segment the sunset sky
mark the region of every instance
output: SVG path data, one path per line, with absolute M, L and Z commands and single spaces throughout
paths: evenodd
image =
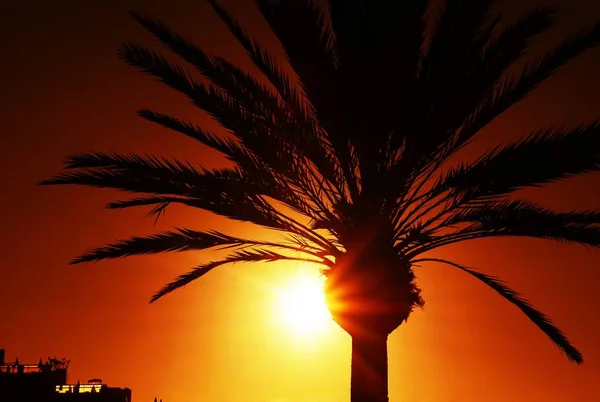
M 295 264 L 250 264 L 221 267 L 200 280 L 150 305 L 149 297 L 171 278 L 212 257 L 208 254 L 182 253 L 67 266 L 69 260 L 86 249 L 120 238 L 157 232 L 178 225 L 195 229 L 248 230 L 199 211 L 174 207 L 154 227 L 144 208 L 119 211 L 103 209 L 109 201 L 124 198 L 115 192 L 76 187 L 38 187 L 35 183 L 59 171 L 63 157 L 76 151 L 129 151 L 187 158 L 210 167 L 220 165 L 219 157 L 192 140 L 143 121 L 134 111 L 146 106 L 203 124 L 213 125 L 181 97 L 116 59 L 116 48 L 121 41 L 155 42 L 125 12 L 132 9 L 158 18 L 190 36 L 209 51 L 246 64 L 243 53 L 204 0 L 4 0 L 0 2 L 0 148 L 1 210 L 0 269 L 0 349 L 5 347 L 8 361 L 37 362 L 40 357 L 63 356 L 72 360 L 68 378 L 72 381 L 100 378 L 110 385 L 132 388 L 134 402 L 151 402 L 155 395 L 167 402 L 340 402 L 349 400 L 350 371 L 350 337 L 331 322 L 312 332 L 295 332 L 278 308 L 280 293 L 298 274 L 315 278 L 314 268 Z M 513 306 L 469 276 L 445 266 L 425 266 L 415 269 L 427 308 L 416 313 L 389 338 L 390 401 L 431 402 L 592 402 L 600 400 L 600 290 L 600 251 L 539 240 L 493 240 L 473 242 L 440 250 L 437 255 L 498 275 L 547 313 L 585 355 L 582 367 L 570 364 L 543 334 Z M 583 55 L 484 131 L 473 147 L 480 149 L 527 133 L 537 127 L 581 122 L 600 118 L 600 48 Z M 501 7 L 508 18 L 538 3 L 559 7 L 559 25 L 533 50 L 538 53 L 583 24 L 600 19 L 600 4 L 585 6 L 583 0 L 505 1 Z M 557 208 L 600 208 L 600 175 L 587 175 L 523 195 Z M 221 0 L 259 38 L 276 47 L 249 0 Z

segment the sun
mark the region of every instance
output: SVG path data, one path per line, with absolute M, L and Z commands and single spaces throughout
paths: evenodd
M 280 321 L 290 330 L 295 334 L 306 335 L 315 334 L 324 330 L 331 321 L 331 316 L 327 308 L 323 291 L 323 278 L 316 276 L 310 276 L 306 274 L 296 276 L 285 286 L 280 290 L 277 305 Z

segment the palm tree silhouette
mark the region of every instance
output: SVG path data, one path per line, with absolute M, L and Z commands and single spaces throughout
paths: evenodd
M 223 153 L 236 167 L 209 170 L 190 162 L 160 157 L 112 153 L 77 153 L 66 158 L 65 171 L 41 184 L 71 184 L 118 189 L 137 194 L 136 198 L 113 202 L 108 208 L 152 206 L 151 215 L 158 218 L 171 203 L 207 210 L 236 221 L 247 221 L 280 234 L 278 240 L 262 241 L 232 236 L 218 231 L 173 230 L 146 237 L 134 237 L 94 249 L 76 258 L 73 263 L 165 252 L 230 248 L 229 256 L 196 267 L 167 284 L 151 298 L 152 302 L 227 263 L 296 260 L 321 264 L 326 279 L 327 303 L 334 319 L 352 338 L 351 401 L 387 401 L 387 337 L 423 303 L 412 268 L 419 263 L 444 263 L 470 274 L 516 306 L 558 346 L 570 361 L 582 363 L 582 355 L 548 317 L 498 279 L 452 261 L 422 255 L 441 246 L 474 239 L 504 236 L 537 237 L 594 246 L 600 246 L 600 211 L 561 212 L 509 197 L 518 189 L 543 185 L 574 175 L 600 170 L 600 122 L 570 127 L 542 129 L 524 139 L 490 151 L 473 162 L 442 170 L 444 164 L 475 137 L 482 128 L 522 99 L 567 62 L 600 42 L 600 25 L 591 26 L 570 37 L 508 80 L 501 77 L 527 50 L 532 39 L 552 27 L 555 11 L 545 7 L 534 8 L 492 36 L 499 19 L 492 13 L 493 0 L 449 0 L 431 19 L 433 30 L 427 35 L 428 1 L 390 2 L 371 0 L 329 0 L 327 10 L 321 3 L 310 1 L 255 0 L 256 5 L 279 40 L 297 77 L 288 75 L 280 62 L 256 40 L 215 0 L 208 0 L 267 81 L 263 82 L 227 60 L 207 55 L 201 48 L 158 21 L 132 12 L 133 19 L 209 80 L 210 85 L 198 84 L 182 66 L 139 44 L 122 44 L 119 54 L 124 61 L 186 96 L 194 105 L 210 114 L 232 135 L 225 137 L 166 114 L 145 109 L 138 112 L 142 118 L 190 137 Z M 296 214 L 282 212 L 281 204 L 293 210 Z

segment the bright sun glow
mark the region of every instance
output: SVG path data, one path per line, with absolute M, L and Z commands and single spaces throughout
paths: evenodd
M 285 325 L 296 334 L 303 334 L 310 335 L 323 330 L 331 321 L 331 317 L 326 305 L 323 290 L 323 278 L 304 275 L 295 278 L 286 286 L 280 292 L 279 297 L 277 302 L 280 318 Z

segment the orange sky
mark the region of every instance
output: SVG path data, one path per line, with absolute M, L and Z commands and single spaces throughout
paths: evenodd
M 222 269 L 150 306 L 150 295 L 168 280 L 208 257 L 191 254 L 144 257 L 67 267 L 69 259 L 85 249 L 119 238 L 150 233 L 178 224 L 198 229 L 220 226 L 220 221 L 197 211 L 174 209 L 155 227 L 144 216 L 146 210 L 108 211 L 102 207 L 116 196 L 114 192 L 89 189 L 36 187 L 33 183 L 58 171 L 63 156 L 75 151 L 105 150 L 149 152 L 214 162 L 214 157 L 191 140 L 155 127 L 135 116 L 135 110 L 147 106 L 205 123 L 184 100 L 116 59 L 115 48 L 121 40 L 148 40 L 148 36 L 124 13 L 130 8 L 156 16 L 190 34 L 209 49 L 239 60 L 241 54 L 204 1 L 87 0 L 24 1 L 8 0 L 0 4 L 1 96 L 0 176 L 4 189 L 0 198 L 2 228 L 0 244 L 0 346 L 7 349 L 7 359 L 36 362 L 40 356 L 65 356 L 71 359 L 70 380 L 100 377 L 108 384 L 132 388 L 134 401 L 151 401 L 156 394 L 166 402 L 208 401 L 239 402 L 332 402 L 349 400 L 350 338 L 333 324 L 316 340 L 290 338 L 273 312 L 273 290 L 288 280 L 296 265 L 239 265 Z M 600 319 L 594 307 L 600 305 L 598 251 L 541 241 L 495 240 L 444 249 L 439 254 L 503 277 L 553 318 L 583 352 L 587 362 L 579 367 L 570 364 L 522 314 L 483 285 L 453 269 L 434 265 L 416 269 L 427 305 L 390 337 L 390 400 L 415 402 L 600 401 Z M 600 117 L 600 49 L 586 54 L 500 119 L 484 134 L 495 141 L 516 137 L 541 124 L 571 123 Z M 598 206 L 598 176 L 587 176 L 530 194 L 547 205 L 566 208 Z M 574 26 L 600 18 L 600 6 L 593 9 L 576 0 L 552 0 L 544 3 L 560 7 L 563 22 L 549 39 L 571 31 Z M 260 30 L 249 1 L 231 0 L 222 2 L 244 16 L 250 28 Z M 510 0 L 509 16 L 524 8 Z

